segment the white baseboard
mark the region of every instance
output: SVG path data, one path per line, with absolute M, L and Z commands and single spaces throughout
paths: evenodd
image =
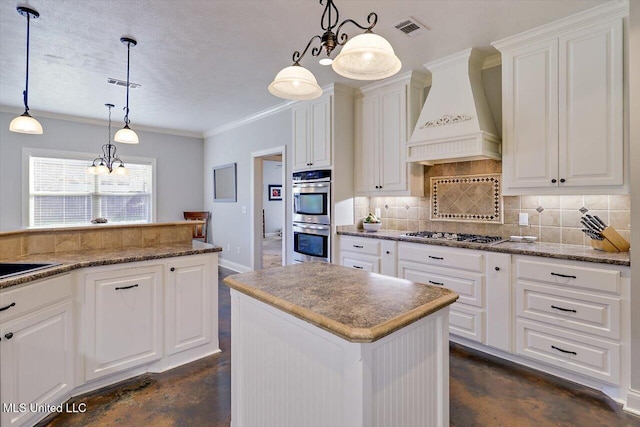
M 627 412 L 640 416 L 640 391 L 629 388 L 627 395 L 627 399 L 626 403 L 622 409 Z
M 252 271 L 250 267 L 237 263 L 221 258 L 219 258 L 219 266 L 229 269 L 230 269 L 239 273 L 243 273 Z

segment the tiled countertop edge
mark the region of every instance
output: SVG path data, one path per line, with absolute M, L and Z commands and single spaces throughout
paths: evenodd
M 427 239 L 399 236 L 405 232 L 394 230 L 380 230 L 376 233 L 357 230 L 338 230 L 337 235 L 343 235 L 406 242 L 480 250 L 494 252 L 562 259 L 625 266 L 630 266 L 629 253 L 609 253 L 597 251 L 583 246 L 546 243 L 525 243 L 505 242 L 493 245 L 481 245 L 472 243 L 458 242 L 443 240 L 431 240 Z M 589 254 L 592 250 L 593 254 Z

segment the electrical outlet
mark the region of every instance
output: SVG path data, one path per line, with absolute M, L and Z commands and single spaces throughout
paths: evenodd
M 229 243 L 227 246 L 227 251 L 230 252 L 231 250 L 231 246 Z
M 519 213 L 519 225 L 521 226 L 525 226 L 529 225 L 529 214 L 527 213 Z

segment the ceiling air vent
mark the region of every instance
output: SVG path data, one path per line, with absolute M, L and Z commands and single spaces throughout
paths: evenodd
M 424 33 L 430 29 L 412 17 L 401 20 L 393 26 L 400 31 L 408 37 L 413 37 L 418 36 Z
M 107 78 L 107 83 L 118 86 L 124 87 L 128 86 L 127 85 L 126 81 L 113 78 Z M 133 82 L 129 82 L 129 86 L 131 89 L 135 89 L 140 87 L 142 85 Z

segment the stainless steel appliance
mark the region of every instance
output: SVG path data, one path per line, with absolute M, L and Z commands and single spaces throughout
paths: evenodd
M 293 262 L 315 261 L 330 262 L 331 244 L 331 170 L 317 170 L 293 173 L 293 198 Z
M 401 235 L 404 237 L 413 237 L 422 239 L 439 240 L 446 240 L 470 243 L 487 244 L 496 244 L 508 240 L 498 236 L 489 236 L 470 234 L 440 232 L 423 231 L 419 232 L 411 232 Z
M 331 228 L 329 225 L 317 224 L 293 223 L 293 261 L 298 262 L 317 261 L 326 262 L 330 262 L 331 238 Z

